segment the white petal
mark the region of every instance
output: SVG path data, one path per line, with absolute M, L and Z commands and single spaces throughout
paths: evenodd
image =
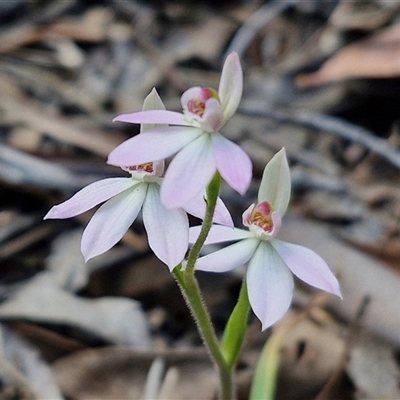
M 187 213 L 196 217 L 203 220 L 205 216 L 206 210 L 206 205 L 205 194 L 198 195 L 183 207 L 183 208 Z M 233 227 L 233 221 L 231 216 L 227 208 L 221 199 L 218 197 L 213 219 L 213 222 L 227 226 Z
M 122 237 L 136 218 L 140 210 L 143 203 L 148 185 L 144 183 L 140 183 L 131 189 L 117 195 L 100 207 L 91 219 L 82 236 L 81 249 L 86 261 L 95 256 L 104 253 L 116 244 Z
M 244 226 L 249 227 L 250 227 L 251 223 L 251 215 L 256 205 L 257 204 L 252 204 L 243 212 L 242 217 L 242 222 Z
M 258 194 L 258 203 L 266 201 L 272 205 L 275 210 L 279 212 L 281 217 L 285 214 L 290 199 L 291 185 L 290 171 L 286 156 L 285 149 L 283 148 L 277 153 L 276 153 L 266 166 L 264 170 L 263 175 Z
M 165 127 L 152 130 L 136 136 L 127 140 L 115 148 L 109 155 L 107 160 L 108 164 L 125 167 L 126 166 L 138 165 L 155 161 L 162 160 L 174 154 L 183 147 L 196 139 L 203 132 L 200 128 L 186 127 Z
M 146 97 L 143 103 L 142 111 L 155 110 L 165 110 L 165 107 L 162 101 L 155 88 L 153 88 L 149 95 Z M 158 127 L 166 126 L 167 125 L 151 124 L 141 124 L 140 127 L 140 131 L 141 133 L 154 129 Z
M 221 198 L 218 197 L 217 201 L 213 218 L 213 222 L 229 227 L 233 228 L 234 224 L 231 215 L 229 211 L 224 203 Z
M 305 247 L 273 239 L 270 243 L 293 273 L 299 278 L 305 282 L 315 287 L 342 297 L 338 281 L 331 271 L 326 263 L 321 257 L 311 250 Z
M 206 130 L 211 132 L 214 131 L 218 131 L 222 127 L 224 120 L 224 114 L 220 102 L 214 98 L 210 98 L 207 102 L 206 100 L 204 113 L 201 119 L 203 121 L 202 123 Z
M 250 184 L 252 176 L 252 162 L 248 155 L 242 150 L 240 146 L 225 138 L 220 133 L 215 133 L 212 135 L 213 145 L 212 143 L 216 167 L 222 177 L 233 189 L 243 195 L 247 190 Z
M 150 184 L 146 196 L 143 206 L 143 220 L 147 233 L 150 248 L 154 251 L 155 255 L 168 266 L 171 271 L 184 259 L 188 246 L 188 237 L 189 225 L 187 215 L 184 210 L 180 209 L 169 210 L 165 209 L 160 200 L 159 187 L 157 184 Z
M 237 228 L 227 226 L 219 225 L 213 225 L 211 228 L 207 238 L 205 244 L 210 244 L 226 242 L 231 241 L 235 241 L 254 237 L 250 232 Z M 189 242 L 194 243 L 197 239 L 200 233 L 201 226 L 190 227 L 189 234 Z
M 139 183 L 139 181 L 136 181 L 130 178 L 107 178 L 90 184 L 79 191 L 76 194 L 66 201 L 51 208 L 44 218 L 45 219 L 60 219 L 69 218 L 80 214 L 86 211 L 118 194 Z
M 219 273 L 228 271 L 243 265 L 251 258 L 260 242 L 254 238 L 248 238 L 226 247 L 220 250 L 199 258 L 196 263 L 196 269 L 199 270 L 213 272 L 219 272 Z
M 169 209 L 182 207 L 205 190 L 205 188 L 211 180 L 216 171 L 211 144 L 210 135 L 205 133 L 183 148 L 172 160 L 167 170 L 161 186 L 161 196 L 164 206 Z
M 254 312 L 262 323 L 262 330 L 266 329 L 281 318 L 289 308 L 291 303 L 293 291 L 293 278 L 290 271 L 271 245 L 267 242 L 261 242 L 250 261 L 246 276 L 247 282 L 249 301 Z
M 113 119 L 113 122 L 124 122 L 138 124 L 164 124 L 181 125 L 186 126 L 187 124 L 182 113 L 166 110 L 146 110 L 132 113 L 119 115 Z
M 224 64 L 221 76 L 218 93 L 224 112 L 224 120 L 225 122 L 233 116 L 237 109 L 242 96 L 243 86 L 243 75 L 239 57 L 237 53 L 235 52 L 229 54 Z

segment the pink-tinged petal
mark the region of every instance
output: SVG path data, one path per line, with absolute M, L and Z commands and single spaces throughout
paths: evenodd
M 159 191 L 159 185 L 150 183 L 143 206 L 143 221 L 147 234 L 150 247 L 158 258 L 168 266 L 171 271 L 184 259 L 188 246 L 188 237 L 189 225 L 187 215 L 182 209 L 167 210 L 161 203 Z
M 336 295 L 342 298 L 338 281 L 331 271 L 326 263 L 321 257 L 311 250 L 305 247 L 289 243 L 274 239 L 270 243 L 291 271 L 299 278 L 310 285 Z
M 149 95 L 146 97 L 143 103 L 142 111 L 155 110 L 165 110 L 165 107 L 162 101 L 155 88 L 153 88 Z M 166 125 L 150 124 L 141 124 L 140 128 L 140 132 L 142 133 L 156 128 L 159 127 L 165 126 Z
M 273 206 L 275 210 L 279 212 L 282 217 L 285 213 L 290 199 L 291 185 L 290 171 L 284 147 L 277 153 L 276 153 L 266 166 L 264 170 L 263 175 L 258 194 L 258 203 L 267 202 Z
M 190 127 L 165 127 L 145 132 L 127 140 L 118 146 L 109 154 L 107 163 L 116 166 L 121 166 L 138 165 L 154 161 L 162 160 L 174 154 L 183 147 L 195 139 L 203 133 L 202 129 Z
M 183 114 L 178 112 L 171 111 L 165 110 L 146 110 L 128 114 L 123 114 L 119 115 L 113 119 L 113 122 L 122 122 L 138 124 L 166 124 L 187 126 L 189 124 L 185 120 Z
M 247 190 L 250 184 L 252 176 L 252 163 L 250 157 L 236 144 L 225 138 L 220 133 L 215 133 L 212 135 L 213 145 L 213 149 L 216 166 L 222 177 L 233 189 L 243 195 Z
M 53 206 L 43 219 L 60 219 L 69 218 L 80 214 L 103 202 L 135 185 L 140 183 L 130 178 L 124 178 L 109 178 L 92 183 L 82 189 L 69 199 L 61 204 Z
M 121 193 L 108 201 L 98 209 L 91 219 L 84 232 L 82 237 L 81 250 L 86 261 L 96 256 L 105 252 L 115 245 L 122 237 L 136 218 L 142 206 L 146 193 L 148 184 L 140 183 L 131 189 Z
M 254 237 L 250 232 L 237 228 L 233 228 L 228 226 L 218 225 L 213 225 L 211 228 L 206 240 L 204 244 L 210 244 L 226 242 L 231 241 L 235 241 Z M 197 239 L 200 233 L 201 226 L 197 226 L 189 228 L 189 242 L 194 243 Z
M 167 170 L 161 186 L 161 198 L 165 207 L 169 209 L 182 207 L 189 203 L 195 197 L 204 192 L 205 188 L 211 180 L 216 171 L 212 150 L 210 135 L 203 134 L 182 149 L 172 160 Z
M 202 257 L 197 260 L 195 268 L 198 270 L 221 273 L 226 272 L 243 265 L 251 258 L 260 242 L 260 241 L 254 238 L 249 238 L 231 245 Z
M 221 105 L 218 100 L 214 99 L 215 98 L 211 98 L 206 101 L 204 113 L 202 117 L 203 124 L 205 124 L 206 131 L 217 131 L 223 126 L 224 116 L 223 111 Z
M 243 86 L 243 74 L 238 54 L 235 52 L 229 54 L 224 64 L 221 76 L 218 93 L 224 113 L 224 123 L 233 116 L 237 109 L 242 96 Z
M 243 212 L 242 217 L 242 222 L 244 226 L 249 227 L 251 224 L 251 215 L 253 211 L 256 206 L 256 204 L 252 204 Z
M 229 227 L 234 227 L 234 224 L 231 215 L 224 202 L 218 197 L 215 209 L 213 218 L 213 222 L 219 224 Z
M 198 99 L 204 102 L 209 98 L 204 96 L 208 93 L 201 87 L 197 86 L 187 89 L 181 96 L 181 100 L 180 98 L 182 109 L 187 110 L 188 110 L 188 105 L 190 101 L 194 99 Z
M 293 278 L 290 271 L 269 242 L 261 242 L 250 261 L 246 276 L 249 300 L 251 306 L 255 314 L 260 320 L 262 324 L 262 330 L 264 330 L 280 319 L 286 312 L 290 306 L 293 292 Z
M 200 219 L 204 219 L 206 211 L 206 205 L 205 194 L 200 194 L 193 199 L 187 204 L 183 208 L 187 213 L 196 217 Z M 213 222 L 223 225 L 233 227 L 234 226 L 232 218 L 228 210 L 222 200 L 218 197 L 213 219 Z

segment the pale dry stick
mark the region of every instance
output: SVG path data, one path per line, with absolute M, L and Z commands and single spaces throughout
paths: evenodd
M 236 51 L 241 58 L 249 45 L 260 29 L 267 25 L 273 19 L 292 5 L 297 3 L 299 0 L 272 0 L 261 7 L 239 28 L 226 51 L 225 55 L 229 55 L 232 51 Z
M 143 400 L 147 400 L 158 399 L 158 395 L 162 381 L 163 376 L 165 371 L 165 363 L 163 359 L 158 356 L 152 363 L 149 370 L 147 377 L 144 391 Z
M 1 246 L 0 247 L 0 260 L 5 259 L 13 255 L 22 251 L 28 247 L 33 245 L 38 242 L 52 235 L 55 231 L 55 227 L 47 225 L 40 225 L 40 226 L 33 228 L 7 243 Z
M 239 110 L 243 115 L 256 116 L 272 119 L 291 124 L 294 124 L 336 135 L 352 142 L 359 143 L 369 150 L 381 156 L 393 165 L 400 169 L 400 151 L 394 148 L 387 140 L 376 137 L 372 132 L 364 128 L 345 121 L 339 118 L 309 111 L 281 111 L 274 109 L 268 109 L 258 110 L 252 107 L 246 107 Z
M 18 186 L 24 184 L 41 188 L 47 188 L 65 190 L 77 190 L 84 186 L 84 181 L 80 178 L 75 176 L 66 169 L 58 165 L 35 156 L 20 151 L 4 144 L 0 144 L 0 179 Z

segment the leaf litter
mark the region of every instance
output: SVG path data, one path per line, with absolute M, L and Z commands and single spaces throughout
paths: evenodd
M 284 338 L 277 398 L 331 398 L 356 399 L 398 396 L 400 325 L 398 313 L 400 235 L 399 148 L 399 69 L 397 63 L 399 5 L 379 0 L 330 3 L 327 8 L 314 1 L 276 1 L 206 2 L 94 1 L 86 3 L 49 0 L 45 2 L 4 2 L 0 4 L 0 176 L 1 194 L 0 225 L 1 294 L 0 311 L 3 355 L 1 369 L 2 395 L 20 398 L 153 398 L 156 391 L 161 398 L 212 399 L 216 391 L 214 372 L 170 274 L 149 252 L 140 222 L 135 224 L 116 248 L 85 266 L 79 248 L 80 233 L 88 215 L 71 221 L 40 221 L 50 207 L 92 181 L 120 173 L 104 163 L 107 153 L 126 138 L 138 133 L 135 128 L 110 123 L 115 115 L 140 109 L 144 97 L 155 85 L 169 108 L 179 110 L 179 95 L 190 85 L 215 86 L 224 56 L 233 49 L 241 54 L 245 77 L 245 93 L 239 112 L 226 127 L 227 136 L 241 144 L 252 157 L 257 180 L 271 155 L 285 145 L 292 169 L 293 197 L 282 238 L 314 249 L 326 259 L 341 280 L 344 301 L 330 299 L 301 320 Z M 199 276 L 217 329 L 220 334 L 235 300 L 242 271 L 224 276 Z M 253 319 L 237 371 L 240 397 L 246 399 L 257 358 L 270 332 L 264 333 Z M 256 195 L 255 184 L 243 198 L 223 187 L 227 205 L 236 220 Z M 289 318 L 305 311 L 315 295 L 299 288 Z M 359 339 L 345 344 L 360 305 L 366 296 L 371 300 L 358 324 Z M 287 393 L 287 388 L 294 385 L 300 389 L 295 393 Z M 146 389 L 146 381 L 157 390 Z

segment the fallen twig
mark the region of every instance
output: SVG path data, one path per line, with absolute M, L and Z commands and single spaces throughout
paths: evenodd
M 317 113 L 309 111 L 280 111 L 273 109 L 267 109 L 259 110 L 255 107 L 248 106 L 245 108 L 241 108 L 240 113 L 247 115 L 268 118 L 292 124 L 300 125 L 309 128 L 326 132 L 360 144 L 377 154 L 381 156 L 393 165 L 400 169 L 400 151 L 392 146 L 387 140 L 376 137 L 372 132 L 362 127 L 352 124 L 341 119 L 324 114 Z

